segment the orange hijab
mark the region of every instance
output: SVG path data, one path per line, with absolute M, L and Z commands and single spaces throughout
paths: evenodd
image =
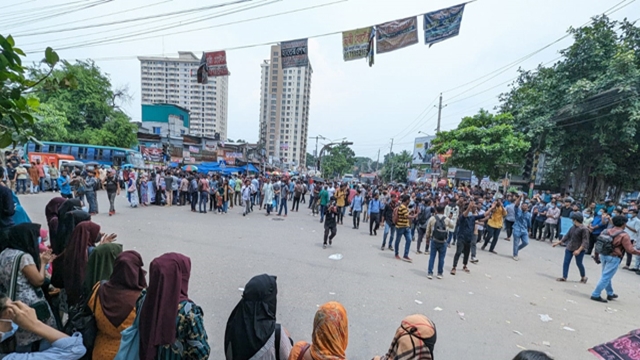
M 339 302 L 330 302 L 321 306 L 315 314 L 312 338 L 312 345 L 305 342 L 300 342 L 295 345 L 291 352 L 289 359 L 297 360 L 304 349 L 313 360 L 346 360 L 345 352 L 348 344 L 348 321 L 345 308 Z

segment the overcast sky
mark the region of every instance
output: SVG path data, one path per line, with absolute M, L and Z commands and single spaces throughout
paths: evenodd
M 98 66 L 109 75 L 114 86 L 128 85 L 134 100 L 124 107 L 133 120 L 140 120 L 140 66 L 136 56 L 147 55 L 177 56 L 177 51 L 192 51 L 199 57 L 202 51 L 231 49 L 226 53 L 229 69 L 228 138 L 257 142 L 259 128 L 260 63 L 269 57 L 269 44 L 281 41 L 309 37 L 309 58 L 314 70 L 311 89 L 309 136 L 321 135 L 330 139 L 348 138 L 357 155 L 376 158 L 379 149 L 383 155 L 388 152 L 391 138 L 395 138 L 394 151 L 411 149 L 419 131 L 431 134 L 435 133 L 437 109 L 433 105 L 439 93 L 444 91 L 442 130 L 455 128 L 463 115 L 472 115 L 481 107 L 491 109 L 498 103 L 497 96 L 517 74 L 517 67 L 530 69 L 558 58 L 558 51 L 572 43 L 569 37 L 510 67 L 505 67 L 562 37 L 568 28 L 583 26 L 591 17 L 619 4 L 622 0 L 480 0 L 466 5 L 459 36 L 430 47 L 423 45 L 424 33 L 419 34 L 420 44 L 376 56 L 375 65 L 370 69 L 364 60 L 348 62 L 342 61 L 342 35 L 314 36 L 368 26 L 432 11 L 458 4 L 456 0 L 415 1 L 411 0 L 279 0 L 255 0 L 221 8 L 68 32 L 54 32 L 58 29 L 143 17 L 230 2 L 235 0 L 115 0 L 93 7 L 86 7 L 103 0 L 0 0 L 4 15 L 0 17 L 0 34 L 14 34 L 18 46 L 29 53 L 29 61 L 39 60 L 46 45 L 58 49 L 102 40 L 101 44 L 57 51 L 63 59 L 95 59 Z M 640 2 L 626 0 L 627 6 L 612 14 L 611 18 L 636 20 L 640 15 Z M 223 26 L 218 25 L 329 3 L 335 4 L 304 11 Z M 39 10 L 46 10 L 52 18 L 33 21 Z M 42 31 L 48 34 L 25 36 L 18 35 Z M 83 7 L 88 8 L 58 16 L 54 15 Z M 316 140 L 310 140 L 308 151 L 313 152 Z M 507 70 L 494 77 L 488 75 L 499 69 Z M 464 85 L 484 76 L 480 81 Z

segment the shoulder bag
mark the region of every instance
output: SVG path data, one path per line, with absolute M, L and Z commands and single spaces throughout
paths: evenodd
M 137 302 L 136 317 L 132 325 L 121 332 L 121 338 L 119 350 L 114 359 L 115 360 L 120 360 L 139 359 L 140 357 L 139 353 L 140 347 L 139 322 L 140 312 L 147 294 L 143 294 Z
M 77 332 L 82 335 L 83 343 L 86 349 L 86 353 L 85 358 L 91 358 L 91 356 L 98 330 L 95 315 L 96 305 L 98 296 L 97 291 L 101 285 L 107 281 L 104 280 L 94 286 L 91 294 L 94 294 L 93 309 L 90 308 L 88 303 L 91 296 L 87 297 L 86 301 L 82 302 L 69 310 L 69 319 L 65 327 L 64 332 L 70 336 Z
M 47 301 L 46 301 L 42 292 L 39 288 L 34 287 L 36 294 L 40 300 L 30 305 L 35 311 L 38 320 L 44 322 L 49 319 L 51 315 Z M 9 294 L 8 294 L 12 301 L 16 301 L 16 296 L 18 275 L 20 270 L 20 263 L 24 255 L 24 252 L 14 258 L 12 269 L 12 276 L 9 291 L 8 289 Z

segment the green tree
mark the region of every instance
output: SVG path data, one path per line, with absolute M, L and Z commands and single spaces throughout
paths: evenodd
M 76 86 L 64 88 L 53 88 L 46 82 L 35 88 L 35 93 L 42 102 L 65 114 L 69 124 L 67 131 L 69 142 L 122 147 L 129 148 L 137 143 L 136 137 L 137 127 L 119 107 L 120 103 L 130 99 L 126 89 L 113 89 L 109 77 L 98 68 L 93 61 L 78 61 L 74 64 L 63 60 L 63 67 L 52 72 L 51 76 L 59 81 L 70 78 L 74 79 Z M 32 67 L 30 71 L 31 77 L 41 76 L 43 70 L 38 67 Z
M 612 21 L 605 16 L 594 17 L 591 26 L 569 30 L 575 41 L 569 48 L 562 51 L 563 59 L 549 67 L 540 67 L 531 71 L 522 71 L 509 92 L 502 95 L 502 111 L 513 114 L 515 127 L 526 135 L 536 150 L 546 154 L 545 181 L 550 185 L 572 190 L 579 198 L 584 197 L 585 201 L 602 200 L 607 191 L 617 195 L 623 190 L 637 189 L 640 185 L 640 168 L 635 165 L 640 141 L 640 28 L 625 20 L 620 22 Z
M 309 167 L 315 167 L 316 165 L 316 161 L 315 157 L 311 154 L 307 152 L 306 155 L 306 166 Z
M 34 125 L 36 121 L 34 114 L 40 104 L 38 98 L 25 95 L 35 86 L 46 81 L 59 60 L 58 56 L 51 48 L 47 48 L 43 62 L 47 69 L 38 77 L 32 80 L 26 77 L 26 69 L 22 64 L 21 56 L 25 56 L 24 52 L 15 46 L 15 40 L 10 36 L 0 36 L 0 46 L 2 50 L 0 56 L 0 147 L 5 147 L 29 140 L 34 138 Z
M 452 149 L 452 156 L 447 162 L 448 166 L 458 167 L 474 171 L 478 176 L 487 175 L 494 179 L 500 178 L 507 171 L 513 171 L 518 169 L 523 161 L 525 153 L 530 149 L 530 144 L 523 133 L 515 132 L 513 124 L 513 117 L 509 114 L 492 115 L 487 111 L 481 110 L 475 116 L 463 118 L 457 129 L 438 133 L 432 142 L 433 150 L 439 154 L 443 154 Z
M 44 103 L 39 106 L 34 112 L 36 120 L 33 126 L 33 134 L 36 139 L 46 139 L 50 141 L 61 142 L 67 142 L 69 139 L 68 131 L 69 123 L 64 113 L 54 108 L 52 105 Z
M 410 165 L 412 160 L 412 154 L 406 150 L 399 154 L 392 153 L 384 156 L 384 164 L 381 175 L 382 179 L 387 182 L 393 181 L 395 182 L 406 183 L 407 179 L 407 173 L 408 165 Z
M 367 157 L 355 157 L 354 161 L 354 165 L 357 169 L 358 170 L 354 171 L 354 175 L 359 176 L 360 173 L 367 173 L 373 171 L 373 160 Z
M 352 171 L 355 159 L 355 154 L 349 146 L 340 144 L 329 149 L 328 154 L 324 155 L 321 160 L 321 170 L 324 177 L 332 177 L 339 176 Z

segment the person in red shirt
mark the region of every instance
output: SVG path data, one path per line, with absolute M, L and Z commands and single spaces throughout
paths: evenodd
M 39 191 L 44 191 L 44 184 L 45 176 L 44 165 L 40 162 L 39 158 L 37 161 L 36 159 L 36 164 L 35 166 L 37 170 L 38 174 L 39 182 Z

